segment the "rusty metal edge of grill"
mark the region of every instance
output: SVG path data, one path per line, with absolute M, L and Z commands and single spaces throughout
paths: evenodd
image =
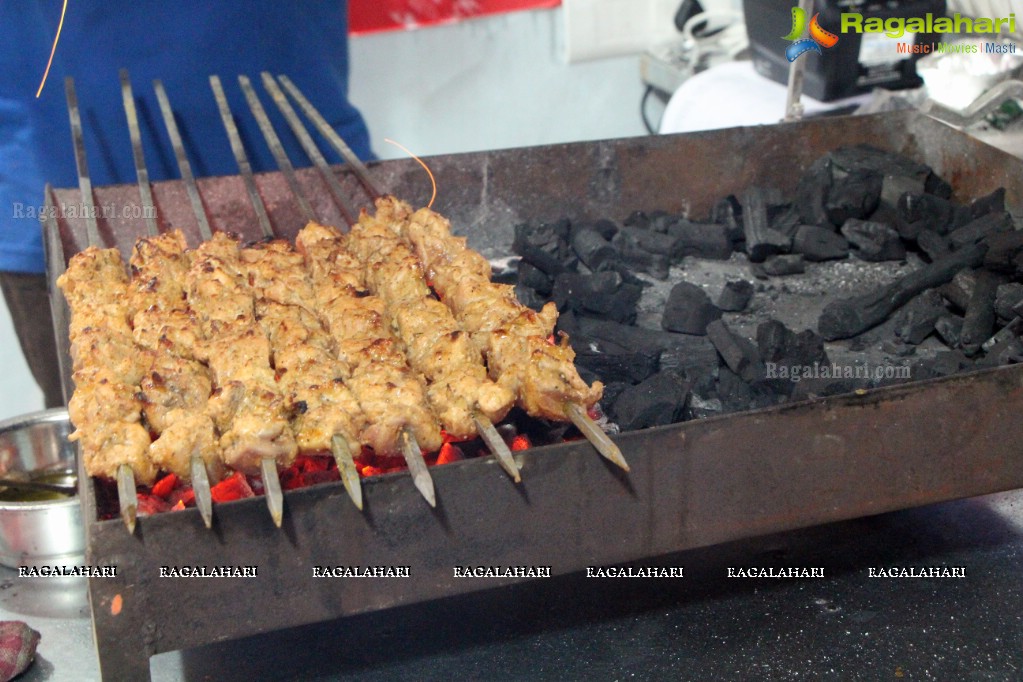
M 284 533 L 271 524 L 257 498 L 217 506 L 218 527 L 208 532 L 194 510 L 141 518 L 136 536 L 126 536 L 119 521 L 96 521 L 94 492 L 83 475 L 82 497 L 89 564 L 118 566 L 116 579 L 89 579 L 97 647 L 104 678 L 146 678 L 149 657 L 158 653 L 503 585 L 514 581 L 466 581 L 451 577 L 457 565 L 551 565 L 554 575 L 590 566 L 621 563 L 758 535 L 925 504 L 1023 487 L 1023 462 L 1013 445 L 1023 440 L 1023 368 L 1016 366 L 811 402 L 628 433 L 617 438 L 634 466 L 630 476 L 593 457 L 586 443 L 568 443 L 519 453 L 524 485 L 512 488 L 494 460 L 472 460 L 433 469 L 440 501 L 437 510 L 424 509 L 407 477 L 389 476 L 365 480 L 366 512 L 355 511 L 338 482 L 287 493 Z M 478 248 L 497 228 L 519 219 L 554 219 L 567 212 L 590 217 L 609 207 L 678 210 L 686 203 L 700 216 L 720 195 L 768 175 L 785 189 L 814 157 L 836 146 L 867 141 L 931 164 L 951 181 L 961 199 L 981 195 L 991 182 L 1007 186 L 1010 209 L 1019 214 L 1023 193 L 1021 162 L 919 114 L 898 114 L 654 138 L 638 138 L 435 157 L 429 161 L 448 192 L 440 207 Z M 411 579 L 375 583 L 311 578 L 312 565 L 411 565 Z M 258 565 L 259 579 L 212 581 L 160 579 L 160 565 Z M 82 248 L 78 226 L 60 218 L 45 232 L 51 287 L 69 252 Z M 413 161 L 375 163 L 374 171 L 398 196 L 419 201 L 425 188 Z M 257 177 L 264 191 L 287 203 L 279 173 Z M 154 183 L 157 205 L 167 209 L 180 183 Z M 100 221 L 121 247 L 143 233 Z M 200 181 L 212 195 L 238 184 L 229 177 Z M 67 308 L 59 294 L 52 297 L 58 325 L 67 325 Z M 97 188 L 99 205 L 114 200 L 125 188 Z M 492 528 L 518 525 L 520 534 L 496 537 Z M 547 201 L 536 193 L 559 170 Z M 966 424 L 950 419 L 952 412 L 978 415 Z M 162 224 L 187 222 L 187 207 Z M 794 164 L 787 175 L 778 173 L 779 158 Z M 277 210 L 298 217 L 297 208 L 278 205 Z M 115 595 L 123 605 L 117 615 L 110 608 Z M 309 170 L 303 181 L 315 183 L 315 170 Z

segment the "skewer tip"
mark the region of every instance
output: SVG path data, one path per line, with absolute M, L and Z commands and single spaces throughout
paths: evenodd
M 492 423 L 484 416 L 480 414 L 475 414 L 474 419 L 479 434 L 504 470 L 508 473 L 515 483 L 521 483 L 521 477 L 518 466 L 509 448 Z
M 191 460 L 191 473 L 192 485 L 196 502 L 206 529 L 212 529 L 212 497 L 209 478 L 205 463 L 199 454 L 193 454 Z
M 283 495 L 275 459 L 271 457 L 266 457 L 261 460 L 261 469 L 267 506 L 276 527 L 281 528 L 283 519 Z
M 137 518 L 137 500 L 134 473 L 130 466 L 121 463 L 117 471 L 117 484 L 120 513 L 121 517 L 124 522 L 129 534 L 134 534 Z
M 361 511 L 363 510 L 363 500 L 360 477 L 356 468 L 351 450 L 344 438 L 335 434 L 332 438 L 332 452 L 336 461 L 341 479 L 348 494 L 355 506 Z
M 413 434 L 406 427 L 401 430 L 400 436 L 402 452 L 410 471 L 414 484 L 427 502 L 432 508 L 436 508 L 436 496 L 433 481 L 425 463 L 421 449 Z
M 628 473 L 630 468 L 619 448 L 589 416 L 582 406 L 575 404 L 569 404 L 566 409 L 569 417 L 573 423 L 601 455 Z

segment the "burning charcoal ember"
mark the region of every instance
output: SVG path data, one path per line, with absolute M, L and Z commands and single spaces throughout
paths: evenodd
M 676 240 L 675 258 L 689 256 L 717 260 L 726 260 L 730 258 L 733 250 L 732 243 L 726 228 L 719 224 L 711 223 L 699 223 L 683 219 L 671 224 L 668 228 L 668 234 Z
M 903 260 L 906 255 L 906 250 L 897 231 L 891 227 L 883 223 L 852 218 L 846 221 L 841 228 L 841 232 L 849 241 L 852 254 L 865 261 L 874 262 L 890 260 Z
M 1014 231 L 1014 224 L 1009 214 L 1004 212 L 986 214 L 949 233 L 948 238 L 951 249 L 959 249 L 966 245 L 976 243 L 985 238 L 1000 233 L 1006 233 Z
M 921 251 L 933 262 L 941 259 L 949 255 L 952 251 L 948 238 L 926 229 L 920 232 L 917 237 L 917 244 Z
M 594 271 L 601 270 L 606 263 L 615 262 L 618 258 L 618 254 L 611 242 L 596 230 L 587 227 L 573 230 L 571 236 L 571 246 L 581 262 Z
M 630 248 L 638 248 L 653 254 L 665 256 L 671 260 L 675 260 L 681 257 L 681 245 L 678 239 L 667 233 L 628 227 L 623 227 L 615 237 L 614 243 L 619 249 L 623 249 L 622 244 L 628 244 Z
M 815 225 L 800 225 L 797 230 L 793 239 L 792 250 L 797 253 L 802 254 L 806 260 L 816 262 L 846 258 L 849 253 L 849 243 L 846 238 L 830 229 L 819 227 Z
M 765 373 L 762 361 L 755 345 L 749 340 L 734 333 L 720 320 L 714 320 L 707 327 L 707 335 L 724 361 L 728 368 L 748 383 L 752 383 L 763 378 Z
M 1023 284 L 1015 282 L 1000 285 L 996 293 L 995 310 L 998 318 L 1002 320 L 1011 320 L 1018 319 L 1018 315 L 1015 309 L 1023 303 Z
M 1005 326 L 997 332 L 989 339 L 983 343 L 981 347 L 984 352 L 990 352 L 992 348 L 1004 343 L 1011 339 L 1019 337 L 1023 322 L 1020 318 L 1014 318 L 1009 324 Z
M 883 175 L 869 171 L 855 171 L 836 178 L 828 192 L 824 207 L 831 225 L 841 226 L 851 219 L 865 219 L 871 215 L 878 206 L 883 185 Z
M 726 283 L 718 300 L 717 306 L 722 310 L 728 312 L 741 312 L 747 308 L 754 295 L 754 288 L 753 284 L 745 280 L 731 280 Z
M 554 276 L 567 270 L 565 261 L 568 255 L 568 221 L 562 221 L 558 223 L 547 223 L 535 224 L 525 223 L 517 225 L 514 230 L 513 251 L 526 261 L 550 276 Z
M 668 278 L 670 270 L 670 263 L 668 257 L 664 255 L 651 253 L 645 250 L 634 240 L 619 235 L 616 239 L 616 245 L 622 263 L 638 271 L 647 273 L 652 277 L 662 281 Z
M 705 336 L 707 325 L 711 322 L 721 317 L 722 311 L 713 304 L 704 290 L 697 285 L 686 282 L 681 282 L 673 287 L 666 302 L 662 319 L 662 328 L 669 331 Z
M 896 318 L 895 336 L 907 344 L 916 345 L 922 342 L 934 329 L 938 319 L 947 314 L 943 300 L 936 290 L 930 289 L 915 298 L 900 310 Z
M 552 298 L 559 310 L 573 310 L 580 313 L 596 314 L 617 322 L 630 323 L 635 321 L 637 312 L 636 307 L 643 290 L 637 285 L 624 282 L 620 274 L 613 271 L 604 271 L 590 275 L 568 272 L 558 275 L 554 283 Z
M 550 295 L 553 285 L 553 279 L 545 273 L 528 262 L 522 261 L 519 265 L 517 275 L 517 284 L 535 290 L 536 293 L 542 296 L 546 296 Z
M 892 313 L 921 292 L 949 281 L 962 269 L 978 267 L 983 261 L 987 246 L 981 244 L 968 246 L 917 270 L 888 285 L 866 294 L 850 298 L 837 300 L 826 305 L 818 323 L 818 331 L 827 341 L 852 337 L 883 322 Z
M 769 256 L 787 251 L 791 241 L 788 237 L 770 227 L 768 213 L 770 202 L 777 202 L 778 193 L 774 190 L 754 186 L 747 189 L 742 195 L 741 200 L 746 252 L 752 262 L 761 262 Z
M 922 230 L 929 230 L 939 235 L 947 234 L 953 221 L 957 208 L 945 199 L 929 194 L 907 193 L 900 197 L 897 205 L 895 226 L 900 235 L 907 240 L 916 240 Z
M 782 276 L 795 274 L 799 274 L 805 272 L 805 263 L 802 255 L 798 254 L 771 255 L 758 265 L 763 273 L 769 276 Z
M 982 270 L 977 273 L 976 283 L 966 310 L 963 326 L 960 337 L 960 344 L 963 351 L 968 357 L 978 353 L 983 342 L 990 338 L 994 331 L 995 317 L 994 304 L 998 286 L 1002 283 L 998 275 Z
M 824 205 L 832 183 L 832 163 L 829 157 L 825 156 L 818 159 L 803 173 L 797 186 L 795 194 L 795 206 L 801 219 L 804 224 L 815 226 L 825 226 L 830 224 Z
M 674 423 L 682 416 L 689 391 L 690 382 L 684 375 L 672 370 L 668 370 L 657 373 L 640 384 L 630 387 L 621 393 L 615 403 L 612 418 L 624 431 L 629 431 Z
M 989 249 L 984 264 L 987 269 L 1008 275 L 1017 278 L 1023 278 L 1023 230 L 1012 230 L 1006 232 L 990 235 L 983 240 L 988 244 Z
M 935 323 L 935 331 L 944 343 L 951 348 L 955 348 L 959 346 L 963 321 L 962 317 L 951 315 L 946 315 L 939 318 Z
M 733 195 L 729 195 L 716 203 L 711 212 L 710 222 L 723 226 L 725 233 L 733 247 L 733 250 L 738 250 L 740 245 L 745 241 L 744 227 L 742 219 L 742 208 L 737 198 Z

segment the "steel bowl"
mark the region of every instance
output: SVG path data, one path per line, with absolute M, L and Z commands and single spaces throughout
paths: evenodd
M 83 563 L 85 542 L 80 502 L 77 494 L 59 499 L 32 501 L 14 501 L 0 500 L 0 563 L 9 567 L 32 566 L 76 565 Z M 31 413 L 0 422 L 0 477 L 15 477 L 28 475 L 28 479 L 65 469 L 76 472 L 76 447 L 67 440 L 72 429 L 66 409 L 60 408 Z

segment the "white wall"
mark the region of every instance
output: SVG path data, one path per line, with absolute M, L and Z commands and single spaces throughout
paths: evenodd
M 356 37 L 350 43 L 352 69 L 350 98 L 367 119 L 375 152 L 382 158 L 402 157 L 404 153 L 383 141 L 384 136 L 398 141 L 418 154 L 427 155 L 641 135 L 644 131 L 638 110 L 642 92 L 638 56 L 613 58 L 570 65 L 562 60 L 563 10 L 559 8 L 498 15 L 452 25 Z

